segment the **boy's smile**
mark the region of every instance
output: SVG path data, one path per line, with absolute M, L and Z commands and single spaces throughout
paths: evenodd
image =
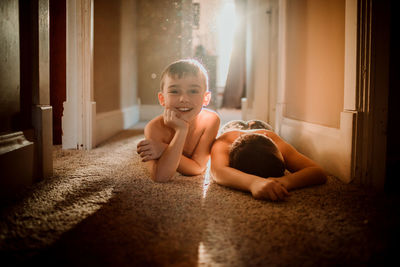
M 183 107 L 179 107 L 175 109 L 178 109 L 176 110 L 183 114 L 191 112 L 193 109 L 194 108 Z
M 203 77 L 200 75 L 185 74 L 180 78 L 176 76 L 174 77 L 166 76 L 163 91 L 159 93 L 158 97 L 161 105 L 177 112 L 180 116 L 180 118 L 188 122 L 194 119 L 200 112 L 202 108 L 208 104 L 210 96 L 210 92 L 206 91 L 206 83 Z
M 190 108 L 178 108 L 179 111 L 183 112 L 187 112 L 193 110 Z

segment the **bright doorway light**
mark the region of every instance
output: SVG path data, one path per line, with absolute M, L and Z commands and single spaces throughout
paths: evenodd
M 235 4 L 233 0 L 226 0 L 223 4 L 220 12 L 217 18 L 217 52 L 218 56 L 217 65 L 217 88 L 224 88 L 226 83 L 232 49 L 233 40 L 237 22 L 236 14 L 235 9 Z

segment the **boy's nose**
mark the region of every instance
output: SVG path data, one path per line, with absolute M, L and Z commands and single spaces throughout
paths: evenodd
M 180 99 L 181 102 L 184 102 L 188 100 L 187 94 L 181 94 Z

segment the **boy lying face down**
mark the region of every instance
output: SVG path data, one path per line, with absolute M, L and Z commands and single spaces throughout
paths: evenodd
M 211 171 L 215 182 L 219 184 L 240 190 L 249 191 L 256 199 L 284 200 L 289 194 L 289 191 L 298 188 L 325 183 L 327 178 L 325 171 L 314 161 L 302 154 L 272 131 L 271 127 L 267 124 L 263 122 L 254 120 L 249 122 L 237 121 L 231 121 L 222 127 L 219 136 L 214 143 L 211 152 Z
M 241 135 L 232 143 L 229 154 L 229 166 L 246 173 L 266 178 L 271 177 L 280 177 L 284 175 L 285 169 L 285 165 L 283 157 L 281 153 L 271 138 L 259 133 L 246 133 Z

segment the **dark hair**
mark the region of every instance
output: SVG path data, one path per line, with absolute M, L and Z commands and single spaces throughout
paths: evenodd
M 229 156 L 229 166 L 244 172 L 266 178 L 271 177 L 280 177 L 284 175 L 285 167 L 284 161 L 279 155 L 279 151 L 276 145 L 271 139 L 264 135 L 256 133 L 246 133 L 237 138 L 231 145 Z
M 173 77 L 177 76 L 178 78 L 182 78 L 183 76 L 187 74 L 191 74 L 197 76 L 200 72 L 204 77 L 206 85 L 206 90 L 208 90 L 208 75 L 207 71 L 202 64 L 198 61 L 194 59 L 183 59 L 174 62 L 167 66 L 163 72 L 161 76 L 160 89 L 162 92 L 164 84 L 164 79 L 166 75 Z

